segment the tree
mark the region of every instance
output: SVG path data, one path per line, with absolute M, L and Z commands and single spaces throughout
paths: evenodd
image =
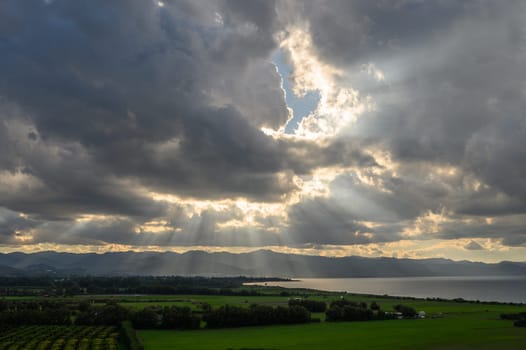
M 378 311 L 380 310 L 380 305 L 376 303 L 378 302 L 374 301 L 370 304 L 370 306 L 371 310 Z
M 399 304 L 394 307 L 394 308 L 396 311 L 401 312 L 403 317 L 410 318 L 415 317 L 417 314 L 416 310 L 412 307 L 400 304 Z
M 173 306 L 163 308 L 161 312 L 161 328 L 168 329 L 196 329 L 200 327 L 200 318 L 193 315 L 191 309 L 188 307 L 179 307 Z
M 134 327 L 138 329 L 153 329 L 159 327 L 159 315 L 155 311 L 150 308 L 145 308 L 136 312 L 131 315 L 131 321 Z

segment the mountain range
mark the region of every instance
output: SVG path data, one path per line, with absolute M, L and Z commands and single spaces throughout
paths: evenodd
M 56 252 L 18 253 L 0 254 L 0 276 L 69 275 L 167 275 L 240 276 L 305 277 L 325 277 L 329 278 L 358 277 L 455 276 L 479 276 L 526 275 L 526 262 L 513 262 L 487 263 L 441 259 L 424 259 L 370 258 L 354 256 L 344 257 L 326 257 L 277 253 L 269 250 L 259 250 L 253 252 L 238 254 L 224 252 L 210 253 L 202 251 L 191 251 L 183 253 L 167 252 L 115 252 L 100 254 L 80 254 Z

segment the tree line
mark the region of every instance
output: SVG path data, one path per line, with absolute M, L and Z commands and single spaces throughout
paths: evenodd
M 185 294 L 202 295 L 236 295 L 245 296 L 260 295 L 256 290 L 243 288 L 244 283 L 273 281 L 283 279 L 269 278 L 235 277 L 202 277 L 164 276 L 70 276 L 66 277 L 46 276 L 36 277 L 1 277 L 0 282 L 0 295 L 9 296 L 69 296 L 85 294 L 146 294 L 169 295 Z
M 400 316 L 404 318 L 414 318 L 417 314 L 416 310 L 412 307 L 399 304 L 394 307 L 394 310 L 399 313 L 383 311 L 380 306 L 376 302 L 372 302 L 369 306 L 366 302 L 356 302 L 343 299 L 331 302 L 329 308 L 326 312 L 326 319 L 328 322 L 349 321 L 362 321 L 383 320 L 396 319 Z
M 304 306 L 293 305 L 288 307 L 280 306 L 275 307 L 262 305 L 252 305 L 248 308 L 226 305 L 218 308 L 204 315 L 203 319 L 206 323 L 206 328 L 221 328 L 236 327 L 257 326 L 279 324 L 292 324 L 307 323 L 311 321 L 311 314 Z
M 199 309 L 193 310 L 187 306 L 151 306 L 138 310 L 125 307 L 115 302 L 108 302 L 104 305 L 97 305 L 87 300 L 71 303 L 45 300 L 35 301 L 12 301 L 0 300 L 0 327 L 10 327 L 23 325 L 82 325 L 86 326 L 113 325 L 117 326 L 124 321 L 130 321 L 136 329 L 199 329 L 203 322 L 207 328 L 220 328 L 254 326 L 281 324 L 295 324 L 312 322 L 317 320 L 311 318 L 311 314 L 325 312 L 327 322 L 385 320 L 397 318 L 401 315 L 405 318 L 411 318 L 416 316 L 416 310 L 410 306 L 398 305 L 394 307 L 397 313 L 383 311 L 376 302 L 370 303 L 349 301 L 345 299 L 335 300 L 330 303 L 328 308 L 324 301 L 294 298 L 289 300 L 288 306 L 273 306 L 252 304 L 248 307 L 226 305 L 215 308 L 206 303 L 201 303 Z

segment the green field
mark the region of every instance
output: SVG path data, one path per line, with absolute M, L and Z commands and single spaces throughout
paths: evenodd
M 213 330 L 177 331 L 148 330 L 138 332 L 147 350 L 166 349 L 216 349 L 220 350 L 233 349 L 303 349 L 451 349 L 526 349 L 526 329 L 513 327 L 512 322 L 500 320 L 499 314 L 526 311 L 525 306 L 445 301 L 435 301 L 354 295 L 347 295 L 346 299 L 366 302 L 377 301 L 384 310 L 390 310 L 395 305 L 401 303 L 426 311 L 428 317 L 424 319 L 330 323 L 324 322 L 305 325 L 275 326 Z M 262 303 L 272 305 L 282 305 L 287 303 L 289 297 L 275 296 L 241 297 L 219 296 L 187 296 L 188 299 L 197 302 L 205 301 L 214 305 L 222 305 L 226 303 L 233 305 L 249 305 L 253 303 Z M 312 291 L 308 298 L 327 301 L 334 300 L 338 295 L 317 294 Z M 324 314 L 313 314 L 313 317 L 324 319 Z
M 496 313 L 474 313 L 467 315 L 434 319 L 361 322 L 324 323 L 292 326 L 275 326 L 218 330 L 178 331 L 141 331 L 139 334 L 147 350 L 162 349 L 194 350 L 207 349 L 282 349 L 298 350 L 313 349 L 457 349 L 526 349 L 526 333 L 524 329 L 514 328 L 510 321 L 500 321 Z

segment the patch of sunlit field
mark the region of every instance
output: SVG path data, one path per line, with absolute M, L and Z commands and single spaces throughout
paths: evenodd
M 467 312 L 438 318 L 403 320 L 329 323 L 325 322 L 300 325 L 236 328 L 232 329 L 185 331 L 162 331 L 156 330 L 140 331 L 139 334 L 147 350 L 164 349 L 192 350 L 261 349 L 300 350 L 313 349 L 423 349 L 441 350 L 480 349 L 489 350 L 526 349 L 526 333 L 524 329 L 513 327 L 512 322 L 500 320 L 497 312 L 475 311 Z

